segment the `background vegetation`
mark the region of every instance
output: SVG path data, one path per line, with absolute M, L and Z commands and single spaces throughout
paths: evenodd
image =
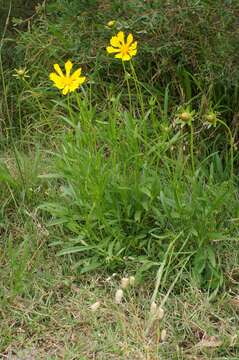
M 2 332 L 0 350 L 5 357 L 20 350 L 19 356 L 41 358 L 88 359 L 108 357 L 114 359 L 195 358 L 238 359 L 238 181 L 237 129 L 238 123 L 238 1 L 109 1 L 52 0 L 40 3 L 13 1 L 8 23 L 9 6 L 0 1 L 2 38 L 1 45 L 1 95 L 0 99 L 1 145 L 0 169 L 1 299 Z M 68 58 L 83 69 L 88 81 L 77 93 L 65 98 L 52 85 L 48 77 L 56 62 L 62 66 Z M 120 62 L 108 56 L 105 50 L 111 36 L 120 30 L 133 33 L 138 42 L 138 54 L 133 60 L 134 69 L 127 62 L 125 71 Z M 156 301 L 165 308 L 165 318 L 148 331 L 150 301 L 158 268 L 159 287 Z M 136 287 L 125 294 L 125 303 L 119 308 L 111 300 L 121 276 L 136 275 Z M 193 114 L 193 122 L 182 126 L 181 115 L 184 111 Z M 90 313 L 88 306 L 99 299 L 103 305 L 98 313 Z M 209 113 L 216 117 L 216 127 L 206 122 Z M 163 329 L 167 330 L 167 340 L 159 342 Z M 114 27 L 107 27 L 108 20 L 116 20 Z M 17 73 L 19 69 L 25 70 L 21 76 Z M 103 334 L 104 342 L 98 339 Z M 129 91 L 132 98 L 130 106 Z

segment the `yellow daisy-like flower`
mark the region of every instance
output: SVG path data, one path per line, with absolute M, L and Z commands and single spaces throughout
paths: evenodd
M 63 74 L 62 70 L 58 64 L 54 64 L 54 68 L 56 72 L 52 72 L 50 75 L 50 80 L 52 80 L 54 84 L 58 89 L 62 90 L 62 94 L 65 95 L 76 90 L 81 84 L 85 82 L 86 78 L 87 77 L 81 76 L 81 68 L 77 69 L 72 75 L 70 74 L 73 66 L 72 62 L 68 60 L 65 64 L 65 68 L 66 74 Z
M 116 53 L 115 58 L 119 58 L 123 61 L 127 61 L 137 54 L 137 42 L 133 40 L 133 35 L 130 33 L 127 37 L 126 43 L 125 40 L 125 36 L 124 32 L 120 31 L 117 35 L 112 37 L 110 41 L 110 45 L 106 49 L 108 53 Z

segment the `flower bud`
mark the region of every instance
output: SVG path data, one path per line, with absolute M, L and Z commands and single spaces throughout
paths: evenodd
M 134 276 L 130 276 L 129 279 L 129 284 L 132 286 L 134 286 L 135 282 L 135 277 Z
M 112 20 L 107 23 L 107 27 L 113 27 L 115 25 L 116 21 L 114 20 Z
M 179 116 L 181 120 L 185 121 L 185 122 L 190 120 L 191 118 L 191 116 L 189 112 L 184 112 L 179 115 Z
M 213 125 L 215 127 L 217 125 L 218 117 L 217 119 L 217 114 L 212 112 L 211 113 L 205 116 L 205 118 L 206 122 L 210 125 Z
M 209 122 L 213 122 L 215 118 L 215 115 L 210 114 L 206 116 L 207 121 Z

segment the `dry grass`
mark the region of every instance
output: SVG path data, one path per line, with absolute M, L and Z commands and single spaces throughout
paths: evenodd
M 58 264 L 50 267 L 39 269 L 31 293 L 31 297 L 18 296 L 6 302 L 2 309 L 1 338 L 3 343 L 1 349 L 1 358 L 12 359 L 114 359 L 126 359 L 131 360 L 144 359 L 238 359 L 239 353 L 239 341 L 238 324 L 239 314 L 238 297 L 232 294 L 220 294 L 212 305 L 208 300 L 207 295 L 190 287 L 180 296 L 175 295 L 170 297 L 165 307 L 165 315 L 163 320 L 156 322 L 147 337 L 145 333 L 149 318 L 149 313 L 151 293 L 145 287 L 138 287 L 128 290 L 122 304 L 118 305 L 114 304 L 114 295 L 119 282 L 114 279 L 106 280 L 101 277 L 86 278 L 81 280 L 74 276 L 63 276 L 62 269 Z M 97 311 L 93 312 L 89 306 L 98 301 L 102 303 Z M 159 339 L 164 328 L 167 336 L 163 342 Z

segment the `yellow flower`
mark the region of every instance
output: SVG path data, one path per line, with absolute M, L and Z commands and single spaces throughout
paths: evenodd
M 58 89 L 62 90 L 63 95 L 66 95 L 67 93 L 75 91 L 81 84 L 85 82 L 86 77 L 81 77 L 81 68 L 77 69 L 72 75 L 70 75 L 73 65 L 71 61 L 68 60 L 65 64 L 65 68 L 66 74 L 63 74 L 62 70 L 58 64 L 54 64 L 54 68 L 56 72 L 57 73 L 53 72 L 50 74 L 50 78 L 54 83 L 54 84 Z
M 107 23 L 107 27 L 111 28 L 112 27 L 115 25 L 116 21 L 117 20 L 112 20 Z
M 126 43 L 125 40 L 125 36 L 124 32 L 120 31 L 117 35 L 112 37 L 110 41 L 111 46 L 108 46 L 106 50 L 107 50 L 108 53 L 116 53 L 115 58 L 119 58 L 123 61 L 127 61 L 137 54 L 137 42 L 133 40 L 133 35 L 130 33 L 127 37 Z

